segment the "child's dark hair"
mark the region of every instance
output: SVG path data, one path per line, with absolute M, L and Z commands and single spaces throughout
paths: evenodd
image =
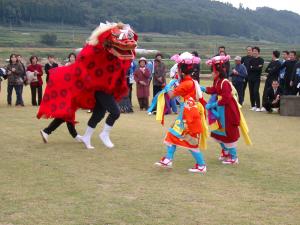
M 219 78 L 225 78 L 227 77 L 225 63 L 222 64 L 220 63 L 216 64 L 215 65 L 215 69 L 218 73 L 219 71 Z

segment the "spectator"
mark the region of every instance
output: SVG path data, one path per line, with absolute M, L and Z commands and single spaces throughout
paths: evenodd
M 49 78 L 49 71 L 50 69 L 58 67 L 58 64 L 56 63 L 53 55 L 49 55 L 48 58 L 48 62 L 49 63 L 45 64 L 44 70 L 45 69 L 46 77 L 46 81 L 48 84 Z
M 137 96 L 141 112 L 143 109 L 147 110 L 149 106 L 149 97 L 150 93 L 149 86 L 149 79 L 151 75 L 151 74 L 150 70 L 146 67 L 147 62 L 146 58 L 142 57 L 139 61 L 139 67 L 134 73 L 134 77 L 137 87 Z
M 153 97 L 162 90 L 166 83 L 166 67 L 164 63 L 162 61 L 162 55 L 161 53 L 157 53 L 155 57 L 154 68 L 153 85 Z
M 273 80 L 272 83 L 271 87 L 267 90 L 266 96 L 266 100 L 263 105 L 266 110 L 271 113 L 272 112 L 277 110 L 274 109 L 279 109 L 280 107 L 280 97 L 282 93 L 282 90 L 280 89 L 278 80 Z
M 229 60 L 224 63 L 225 68 L 226 76 L 225 78 L 229 78 L 230 66 L 230 61 Z M 222 56 L 227 56 L 227 53 L 224 51 L 220 51 L 219 55 Z
M 27 80 L 26 75 L 26 68 L 24 62 L 23 64 L 23 59 L 21 55 L 17 55 L 18 64 L 19 63 L 20 63 L 22 67 L 24 72 L 23 71 L 22 77 L 23 81 L 23 85 L 21 87 L 21 95 L 23 95 L 23 89 L 25 84 L 26 86 L 26 78 Z
M 242 64 L 241 63 L 241 58 L 240 56 L 236 56 L 235 59 L 235 66 L 231 74 L 233 86 L 234 86 L 238 93 L 239 99 L 239 104 L 242 105 L 243 105 L 244 100 L 244 96 L 243 94 L 245 79 L 248 76 L 246 67 Z
M 39 63 L 38 65 L 38 57 L 36 56 L 31 56 L 30 59 L 30 63 L 31 63 L 27 68 L 27 72 L 33 72 L 35 77 L 37 78 L 37 80 L 30 83 L 31 90 L 32 104 L 34 106 L 40 105 L 42 98 L 43 91 L 42 88 L 43 82 L 42 78 L 43 72 L 42 67 Z M 38 93 L 38 103 L 36 97 L 36 93 Z
M 290 59 L 286 61 L 281 65 L 281 69 L 284 69 L 285 67 L 284 83 L 284 87 L 283 94 L 286 95 L 292 95 L 293 93 L 293 83 L 292 79 L 293 73 L 294 68 L 297 61 L 296 58 L 296 52 L 294 51 L 290 51 L 289 57 Z
M 128 85 L 129 89 L 129 99 L 132 106 L 132 87 L 135 81 L 134 80 L 134 73 L 136 69 L 137 66 L 135 61 L 133 60 L 132 59 L 131 65 L 128 71 L 127 78 Z
M 68 56 L 68 62 L 64 65 L 67 66 L 73 64 L 76 60 L 76 54 L 74 53 L 70 53 Z
M 253 47 L 249 46 L 245 49 L 247 50 L 247 55 L 242 57 L 241 62 L 246 68 L 247 70 L 248 75 L 250 71 L 249 63 L 252 58 L 252 48 Z M 245 91 L 247 87 L 248 81 L 248 77 L 245 78 L 245 79 L 243 91 L 243 96 L 245 96 Z
M 17 96 L 16 102 L 16 106 L 24 106 L 24 104 L 22 96 L 22 89 L 24 81 L 23 79 L 23 75 L 24 73 L 22 65 L 18 62 L 16 54 L 12 54 L 10 57 L 9 63 L 6 68 L 7 72 L 8 85 L 7 90 L 7 102 L 10 107 L 12 103 L 12 94 L 14 88 Z
M 21 55 L 17 55 L 17 59 L 18 63 L 20 63 L 22 67 L 24 72 L 23 73 L 22 77 L 25 82 L 26 78 L 26 70 L 25 63 L 23 63 L 23 59 Z
M 200 63 L 198 64 L 194 64 L 193 67 L 194 67 L 193 69 L 192 78 L 198 82 L 199 84 L 200 82 Z M 192 54 L 193 56 L 198 57 L 199 57 L 198 53 L 197 51 L 193 51 Z
M 2 78 L 6 79 L 7 78 L 6 73 L 6 72 L 5 68 L 0 68 L 0 94 L 1 92 L 1 82 L 3 81 Z
M 293 73 L 293 77 L 292 79 L 294 87 L 294 93 L 292 94 L 296 95 L 300 95 L 300 59 L 295 65 Z
M 249 89 L 251 105 L 251 110 L 254 111 L 259 112 L 261 111 L 260 106 L 261 106 L 259 88 L 260 88 L 261 76 L 264 63 L 264 61 L 260 56 L 260 48 L 258 47 L 253 47 L 252 52 L 253 50 L 253 59 L 252 57 L 249 63 L 249 70 L 248 77 Z
M 263 95 L 263 104 L 264 106 L 267 100 L 267 94 L 269 87 L 270 89 L 272 85 L 272 81 L 277 80 L 279 79 L 281 63 L 279 60 L 280 54 L 280 52 L 276 50 L 277 51 L 273 51 L 272 58 L 272 60 L 267 67 L 265 71 L 267 74 L 268 72 L 267 78 L 265 82 L 265 85 Z M 266 110 L 263 106 L 262 111 L 266 111 Z
M 279 83 L 282 91 L 284 88 L 284 80 L 286 69 L 285 67 L 281 69 L 280 72 Z M 283 50 L 282 55 L 281 65 L 283 65 L 284 62 L 288 60 L 289 60 L 289 51 L 284 51 Z

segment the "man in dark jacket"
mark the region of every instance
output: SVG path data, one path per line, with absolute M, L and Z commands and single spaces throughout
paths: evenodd
M 300 59 L 295 65 L 294 69 L 293 74 L 292 80 L 294 89 L 294 93 L 292 94 L 297 95 L 299 94 L 300 96 Z
M 241 58 L 240 56 L 236 56 L 235 58 L 235 62 L 236 66 L 233 69 L 231 75 L 230 75 L 232 79 L 232 83 L 236 90 L 237 90 L 239 98 L 239 104 L 242 105 L 243 105 L 244 99 L 243 91 L 245 79 L 248 76 L 246 67 L 242 64 L 241 63 Z
M 254 111 L 259 112 L 261 111 L 260 106 L 260 94 L 259 92 L 261 77 L 264 61 L 259 55 L 260 55 L 260 48 L 258 47 L 253 47 L 252 52 L 253 50 L 253 57 L 249 62 L 249 71 L 248 75 L 249 89 L 251 105 L 251 110 Z
M 266 96 L 266 100 L 263 105 L 268 112 L 272 112 L 274 108 L 280 108 L 280 97 L 282 93 L 282 92 L 279 86 L 279 82 L 278 80 L 274 80 L 272 81 L 272 85 L 267 91 Z
M 246 68 L 247 70 L 248 75 L 250 70 L 249 63 L 252 58 L 252 48 L 253 47 L 249 46 L 245 49 L 247 50 L 247 55 L 242 57 L 241 62 Z M 248 77 L 245 78 L 245 79 L 243 91 L 243 96 L 245 96 L 245 91 L 247 87 L 248 81 Z
M 277 80 L 279 80 L 280 71 L 281 65 L 281 63 L 279 59 L 280 55 L 280 52 L 276 50 L 277 51 L 273 51 L 272 57 L 272 61 L 269 64 L 265 71 L 267 74 L 268 72 L 267 78 L 265 82 L 265 85 L 263 95 L 263 104 L 264 106 L 267 100 L 267 92 L 270 87 L 271 89 L 272 83 L 272 81 Z M 266 111 L 266 110 L 263 106 L 262 111 Z
M 285 68 L 286 69 L 284 77 L 284 87 L 283 94 L 286 95 L 292 95 L 293 93 L 293 80 L 292 82 L 294 68 L 297 61 L 296 58 L 296 52 L 294 51 L 290 51 L 289 58 L 290 56 L 290 59 L 286 61 L 282 64 L 281 69 Z
M 53 55 L 49 55 L 48 58 L 48 63 L 44 65 L 46 66 L 44 68 L 46 75 L 46 81 L 48 84 L 49 78 L 49 71 L 50 69 L 58 67 L 58 64 L 56 63 Z

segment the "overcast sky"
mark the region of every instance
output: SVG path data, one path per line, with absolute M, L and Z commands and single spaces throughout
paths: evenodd
M 299 14 L 300 14 L 300 0 L 216 0 L 219 1 L 224 2 L 228 2 L 232 4 L 236 7 L 238 7 L 240 2 L 241 3 L 245 6 L 243 7 L 247 7 L 251 9 L 255 9 L 256 7 L 260 7 L 265 6 L 279 10 L 287 10 L 295 12 Z

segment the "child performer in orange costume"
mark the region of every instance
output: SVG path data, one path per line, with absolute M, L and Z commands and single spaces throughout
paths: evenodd
M 167 84 L 167 90 L 162 90 L 169 93 L 170 98 L 180 97 L 180 112 L 175 122 L 173 127 L 169 129 L 164 141 L 167 146 L 167 155 L 154 165 L 166 168 L 172 167 L 172 163 L 177 146 L 182 147 L 189 150 L 196 162 L 195 167 L 189 169 L 189 172 L 200 173 L 206 173 L 206 166 L 203 155 L 199 149 L 200 139 L 204 149 L 206 144 L 205 140 L 207 135 L 206 131 L 207 129 L 205 118 L 205 110 L 203 105 L 205 104 L 199 84 L 192 79 L 191 75 L 193 72 L 193 65 L 199 63 L 200 63 L 200 58 L 196 57 L 186 51 L 180 55 L 176 55 L 171 58 L 178 63 L 178 72 L 181 79 L 179 85 L 172 90 Z M 157 110 L 157 117 L 160 117 L 159 112 L 164 110 L 160 110 L 160 104 L 158 99 Z

